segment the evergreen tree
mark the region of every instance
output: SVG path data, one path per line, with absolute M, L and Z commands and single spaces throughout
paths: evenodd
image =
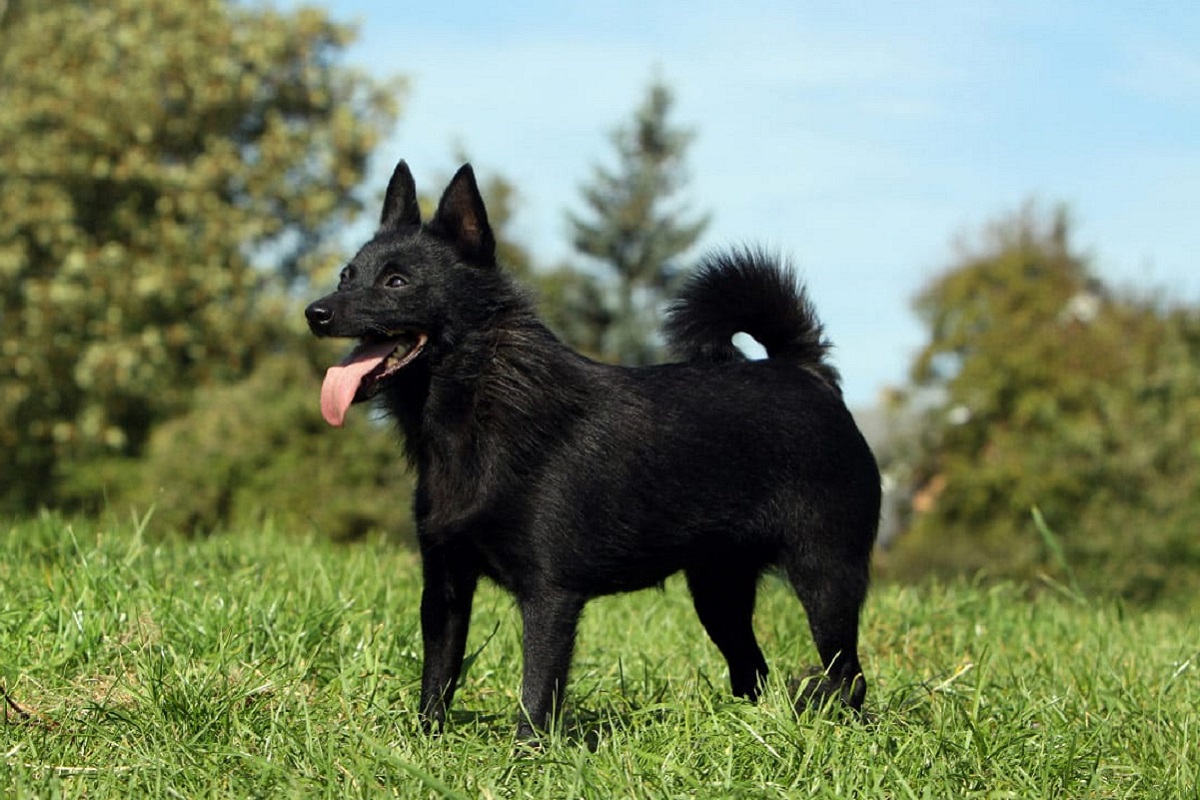
M 185 408 L 196 384 L 245 376 L 276 338 L 284 293 L 313 269 L 326 252 L 321 243 L 361 206 L 354 193 L 372 148 L 394 116 L 394 87 L 381 86 L 336 64 L 352 33 L 311 8 L 288 14 L 228 0 L 75 0 L 58 3 L 14 0 L 0 5 L 0 425 L 0 509 L 26 509 L 62 500 L 64 468 L 93 458 L 138 455 L 156 423 Z
M 608 283 L 601 287 L 583 278 L 562 283 L 563 301 L 573 304 L 595 328 L 592 338 L 601 355 L 630 363 L 649 363 L 658 354 L 655 338 L 661 301 L 682 271 L 681 257 L 698 241 L 709 221 L 707 214 L 694 217 L 675 198 L 686 186 L 685 155 L 694 133 L 674 126 L 670 119 L 674 99 L 669 87 L 655 79 L 630 123 L 618 128 L 610 138 L 617 154 L 617 169 L 596 166 L 591 183 L 581 190 L 590 218 L 568 214 L 575 249 L 599 264 Z

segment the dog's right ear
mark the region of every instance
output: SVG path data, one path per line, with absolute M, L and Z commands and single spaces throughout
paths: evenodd
M 471 164 L 464 164 L 454 176 L 445 191 L 428 228 L 454 245 L 462 256 L 477 266 L 492 267 L 496 265 L 494 235 L 488 221 L 483 199 L 478 188 Z
M 410 226 L 417 226 L 421 224 L 419 206 L 417 200 L 414 181 L 408 166 L 404 160 L 400 160 L 391 177 L 385 195 L 380 226 L 381 230 Z

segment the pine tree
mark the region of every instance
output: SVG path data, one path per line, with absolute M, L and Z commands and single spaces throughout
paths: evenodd
M 683 271 L 681 257 L 696 243 L 709 223 L 708 215 L 691 216 L 685 205 L 675 200 L 687 183 L 685 155 L 695 133 L 672 125 L 670 117 L 674 102 L 672 91 L 660 80 L 654 80 L 630 123 L 620 127 L 610 136 L 619 161 L 616 170 L 597 165 L 591 183 L 581 189 L 590 217 L 568 214 L 574 248 L 599 264 L 608 283 L 602 290 L 590 285 L 574 293 L 579 302 L 598 307 L 580 308 L 581 315 L 600 326 L 593 336 L 601 355 L 628 363 L 648 363 L 657 356 L 656 335 L 659 308 L 665 295 Z

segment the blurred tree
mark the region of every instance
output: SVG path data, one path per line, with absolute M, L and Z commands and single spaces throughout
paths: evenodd
M 1118 296 L 1101 285 L 1069 241 L 1069 219 L 1061 209 L 1047 219 L 1031 207 L 991 228 L 986 246 L 931 283 L 917 299 L 917 311 L 930 330 L 930 340 L 913 365 L 914 395 L 929 406 L 923 441 L 915 454 L 916 497 L 911 531 L 899 541 L 892 561 L 902 570 L 974 570 L 1026 576 L 1055 570 L 1055 562 L 1030 518 L 1036 505 L 1062 537 L 1067 560 L 1091 586 L 1141 599 L 1156 599 L 1200 578 L 1200 542 L 1193 533 L 1200 509 L 1200 319 L 1194 309 L 1168 308 L 1149 300 Z
M 9 0 L 0 19 L 0 449 L 0 507 L 11 510 L 58 503 L 72 493 L 63 486 L 64 466 L 97 457 L 141 453 L 154 423 L 184 408 L 196 384 L 246 375 L 278 336 L 285 293 L 328 257 L 327 236 L 361 207 L 355 195 L 369 152 L 393 119 L 396 86 L 382 86 L 336 64 L 353 33 L 312 8 L 286 13 L 219 0 L 86 0 L 58 3 Z
M 644 353 L 644 357 L 628 352 L 622 357 L 612 334 L 621 319 L 613 297 L 616 286 L 592 272 L 580 270 L 567 262 L 537 274 L 536 284 L 541 301 L 540 309 L 543 318 L 554 331 L 572 346 L 593 358 L 628 363 L 639 363 L 654 356 L 653 342 L 654 330 L 650 321 L 643 323 L 645 338 L 640 341 L 636 351 Z
M 581 190 L 591 218 L 567 214 L 575 249 L 601 265 L 606 283 L 598 284 L 585 275 L 562 274 L 552 286 L 568 310 L 565 315 L 578 330 L 563 332 L 582 347 L 598 350 L 602 356 L 634 364 L 650 363 L 657 355 L 658 306 L 681 272 L 680 257 L 698 241 L 709 221 L 708 215 L 691 218 L 685 207 L 671 202 L 686 184 L 685 155 L 694 133 L 674 126 L 669 119 L 674 101 L 670 89 L 660 80 L 654 80 L 630 124 L 618 128 L 610 138 L 619 158 L 616 171 L 597 165 L 591 183 Z
M 520 197 L 519 189 L 508 179 L 499 173 L 479 173 L 480 188 L 496 240 L 498 262 L 535 294 L 541 315 L 550 327 L 572 345 L 594 357 L 603 357 L 603 334 L 616 322 L 610 307 L 610 296 L 594 273 L 581 271 L 566 263 L 550 267 L 536 264 L 528 248 L 520 242 L 513 228 Z M 421 199 L 423 218 L 428 218 L 436 206 L 436 196 L 423 195 Z M 455 153 L 455 164 L 465 163 L 471 160 L 465 151 L 458 149 Z M 451 176 L 447 173 L 439 183 L 445 186 Z
M 113 510 L 121 513 L 127 507 L 141 514 L 152 508 L 151 531 L 202 534 L 222 530 L 258 530 L 267 517 L 281 529 L 345 540 L 376 531 L 411 543 L 413 536 L 410 508 L 412 484 L 396 433 L 366 412 L 351 415 L 343 429 L 333 430 L 322 419 L 317 401 L 322 371 L 337 359 L 322 342 L 311 339 L 288 351 L 264 356 L 250 377 L 232 384 L 200 387 L 191 411 L 155 427 L 142 456 L 135 463 L 97 462 L 108 471 L 92 478 L 104 484 Z

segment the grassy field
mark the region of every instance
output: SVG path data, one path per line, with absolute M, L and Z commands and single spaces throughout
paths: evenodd
M 420 664 L 417 563 L 411 553 L 379 543 L 341 546 L 263 531 L 191 542 L 143 536 L 136 525 L 96 527 L 46 517 L 0 528 L 0 672 L 6 709 L 0 731 L 0 797 L 563 797 L 1200 798 L 1200 623 L 1181 615 L 1135 611 L 1050 591 L 1033 600 L 1017 586 L 878 587 L 869 600 L 864 623 L 864 661 L 870 677 L 870 723 L 792 713 L 784 680 L 816 660 L 799 605 L 779 581 L 764 582 L 757 627 L 774 675 L 765 699 L 755 707 L 728 697 L 723 662 L 696 622 L 683 583 L 674 579 L 661 591 L 604 599 L 589 606 L 580 635 L 565 725 L 539 753 L 518 751 L 513 740 L 519 668 L 519 623 L 509 599 L 488 586 L 477 599 L 469 665 L 447 734 L 423 736 L 414 723 Z

